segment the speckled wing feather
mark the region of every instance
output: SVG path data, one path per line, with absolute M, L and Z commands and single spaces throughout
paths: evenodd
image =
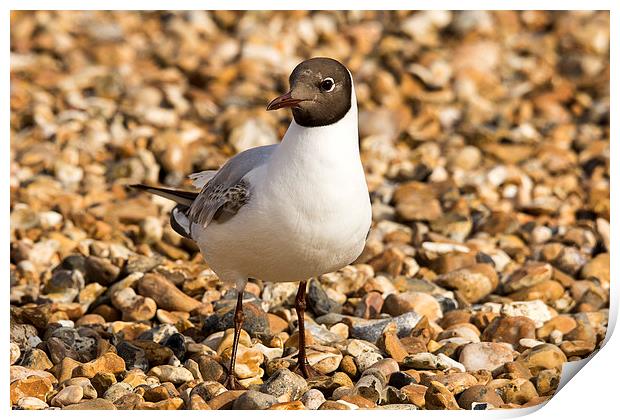
M 236 214 L 238 210 L 250 200 L 251 186 L 243 177 L 252 170 L 265 164 L 275 149 L 276 145 L 270 145 L 249 149 L 233 157 L 203 186 L 201 191 L 190 206 L 188 217 L 191 222 L 205 227 L 213 220 L 224 222 Z
M 206 183 L 216 175 L 218 171 L 216 170 L 207 170 L 195 173 L 189 175 L 193 186 L 199 189 L 202 189 Z

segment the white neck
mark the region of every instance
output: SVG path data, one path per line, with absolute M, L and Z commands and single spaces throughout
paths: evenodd
M 276 209 L 271 208 L 269 212 L 280 211 L 280 203 L 290 203 L 299 213 L 298 217 L 291 219 L 288 213 L 283 218 L 296 225 L 302 220 L 309 221 L 329 220 L 339 226 L 346 218 L 341 209 L 357 208 L 364 209 L 359 213 L 367 217 L 365 211 L 370 215 L 370 205 L 364 171 L 360 158 L 358 132 L 358 115 L 354 91 L 352 95 L 351 108 L 343 118 L 334 124 L 318 127 L 304 127 L 292 121 L 281 143 L 264 169 L 266 173 L 261 184 L 261 194 L 269 196 Z
M 310 159 L 327 164 L 338 164 L 338 162 L 354 160 L 359 163 L 358 112 L 354 87 L 352 88 L 351 101 L 351 107 L 344 117 L 335 123 L 326 126 L 310 127 L 301 126 L 293 119 L 274 157 L 276 161 L 282 159 Z

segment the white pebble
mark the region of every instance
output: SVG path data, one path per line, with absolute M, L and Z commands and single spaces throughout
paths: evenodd
M 533 301 L 513 302 L 502 305 L 501 314 L 508 316 L 524 316 L 533 320 L 537 329 L 538 328 L 542 327 L 544 323 L 552 318 L 552 315 L 547 306 L 542 300 L 531 300 Z
M 50 228 L 55 227 L 60 225 L 63 219 L 63 217 L 61 214 L 54 211 L 47 211 L 39 213 L 39 218 L 40 224 L 42 228 Z
M 425 250 L 436 253 L 441 254 L 456 252 L 468 253 L 471 250 L 467 246 L 456 244 L 447 243 L 431 242 L 423 242 L 422 246 Z

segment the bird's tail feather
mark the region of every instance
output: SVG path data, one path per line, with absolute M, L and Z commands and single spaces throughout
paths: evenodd
M 157 187 L 150 186 L 142 184 L 134 184 L 129 187 L 136 189 L 148 192 L 171 200 L 183 206 L 189 207 L 197 196 L 199 194 L 196 192 L 172 189 Z

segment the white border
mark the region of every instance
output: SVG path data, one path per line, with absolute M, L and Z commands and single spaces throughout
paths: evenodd
M 279 10 L 311 9 L 316 10 L 369 9 L 393 10 L 398 9 L 445 9 L 460 10 L 464 9 L 513 10 L 537 9 L 552 10 L 611 10 L 611 68 L 617 72 L 618 66 L 617 36 L 620 25 L 617 2 L 597 0 L 584 1 L 566 0 L 560 2 L 547 0 L 498 1 L 480 0 L 467 2 L 440 0 L 429 2 L 384 0 L 380 2 L 360 1 L 344 1 L 336 2 L 323 0 L 303 1 L 218 1 L 202 2 L 183 0 L 168 2 L 158 0 L 146 1 L 128 1 L 111 0 L 102 2 L 66 0 L 53 2 L 24 0 L 20 1 L 9 0 L 3 3 L 2 26 L 6 29 L 2 41 L 2 71 L 3 79 L 0 106 L 5 138 L 9 137 L 10 81 L 9 69 L 10 9 L 57 9 L 61 10 L 84 9 L 122 9 L 129 10 L 204 9 Z M 578 418 L 603 419 L 617 416 L 617 393 L 620 370 L 619 366 L 620 344 L 612 335 L 618 312 L 618 291 L 616 285 L 617 262 L 611 258 L 612 286 L 612 302 L 610 310 L 610 328 L 604 346 L 577 380 L 572 381 L 550 400 L 543 410 L 538 411 L 539 407 L 531 409 L 476 412 L 465 411 L 451 412 L 416 411 L 390 412 L 390 416 L 438 417 L 507 418 L 533 413 L 529 418 L 547 418 L 551 415 L 557 418 Z M 0 221 L 5 240 L 1 242 L 0 248 L 6 264 L 9 260 L 9 212 L 10 142 L 5 140 L 1 143 L 4 150 L 2 158 L 6 176 L 2 177 L 2 199 L 5 204 L 5 217 Z M 612 70 L 611 85 L 612 98 L 611 115 L 611 139 L 617 138 L 617 122 L 620 116 L 614 101 L 617 97 L 618 86 Z M 8 337 L 9 313 L 8 308 L 1 314 L 0 329 L 2 333 L 5 358 L 8 353 L 9 342 Z M 184 411 L 182 415 L 195 418 L 214 416 L 221 418 L 236 416 L 239 412 L 200 412 Z M 7 400 L 3 408 L 12 416 L 54 416 L 61 411 L 34 412 L 10 411 Z M 360 410 L 337 412 L 338 416 L 365 418 L 376 415 L 382 411 Z M 276 410 L 250 413 L 253 418 L 283 418 L 290 415 Z M 132 411 L 130 415 L 140 417 L 159 417 L 167 414 L 159 412 Z M 8 263 L 4 269 L 5 292 L 4 303 L 9 301 Z M 82 418 L 84 413 L 64 410 L 62 416 L 66 418 Z M 0 381 L 4 398 L 9 399 L 8 381 Z M 611 194 L 612 209 L 617 209 L 617 195 L 612 187 Z M 295 416 L 318 416 L 316 411 L 295 412 Z M 615 145 L 611 140 L 612 168 L 616 167 Z M 9 363 L 0 363 L 5 379 L 9 376 Z M 87 413 L 96 418 L 102 418 L 110 414 L 101 411 Z M 613 244 L 620 228 L 611 223 Z M 618 185 L 617 172 L 612 169 L 612 186 Z M 579 369 L 575 366 L 571 366 L 573 376 Z M 321 412 L 332 417 L 336 412 Z
M 171 1 L 155 0 L 149 1 L 141 0 L 127 1 L 115 0 L 86 2 L 77 0 L 62 0 L 53 2 L 37 0 L 7 0 L 7 9 L 25 9 L 72 10 L 80 9 L 89 10 L 193 10 L 205 9 L 242 10 L 344 10 L 348 9 L 369 10 L 442 10 L 528 10 L 613 10 L 613 1 L 597 0 L 584 1 L 574 0 L 564 0 L 560 2 L 551 0 L 523 0 L 519 1 L 509 0 L 471 0 L 466 3 L 462 1 L 448 0 L 421 1 L 417 0 L 384 0 L 380 2 L 364 0 L 355 1 L 351 0 L 344 0 L 337 2 L 327 0 L 285 1 L 269 0 L 258 2 L 250 0 L 223 0 L 203 1 L 181 0 Z

